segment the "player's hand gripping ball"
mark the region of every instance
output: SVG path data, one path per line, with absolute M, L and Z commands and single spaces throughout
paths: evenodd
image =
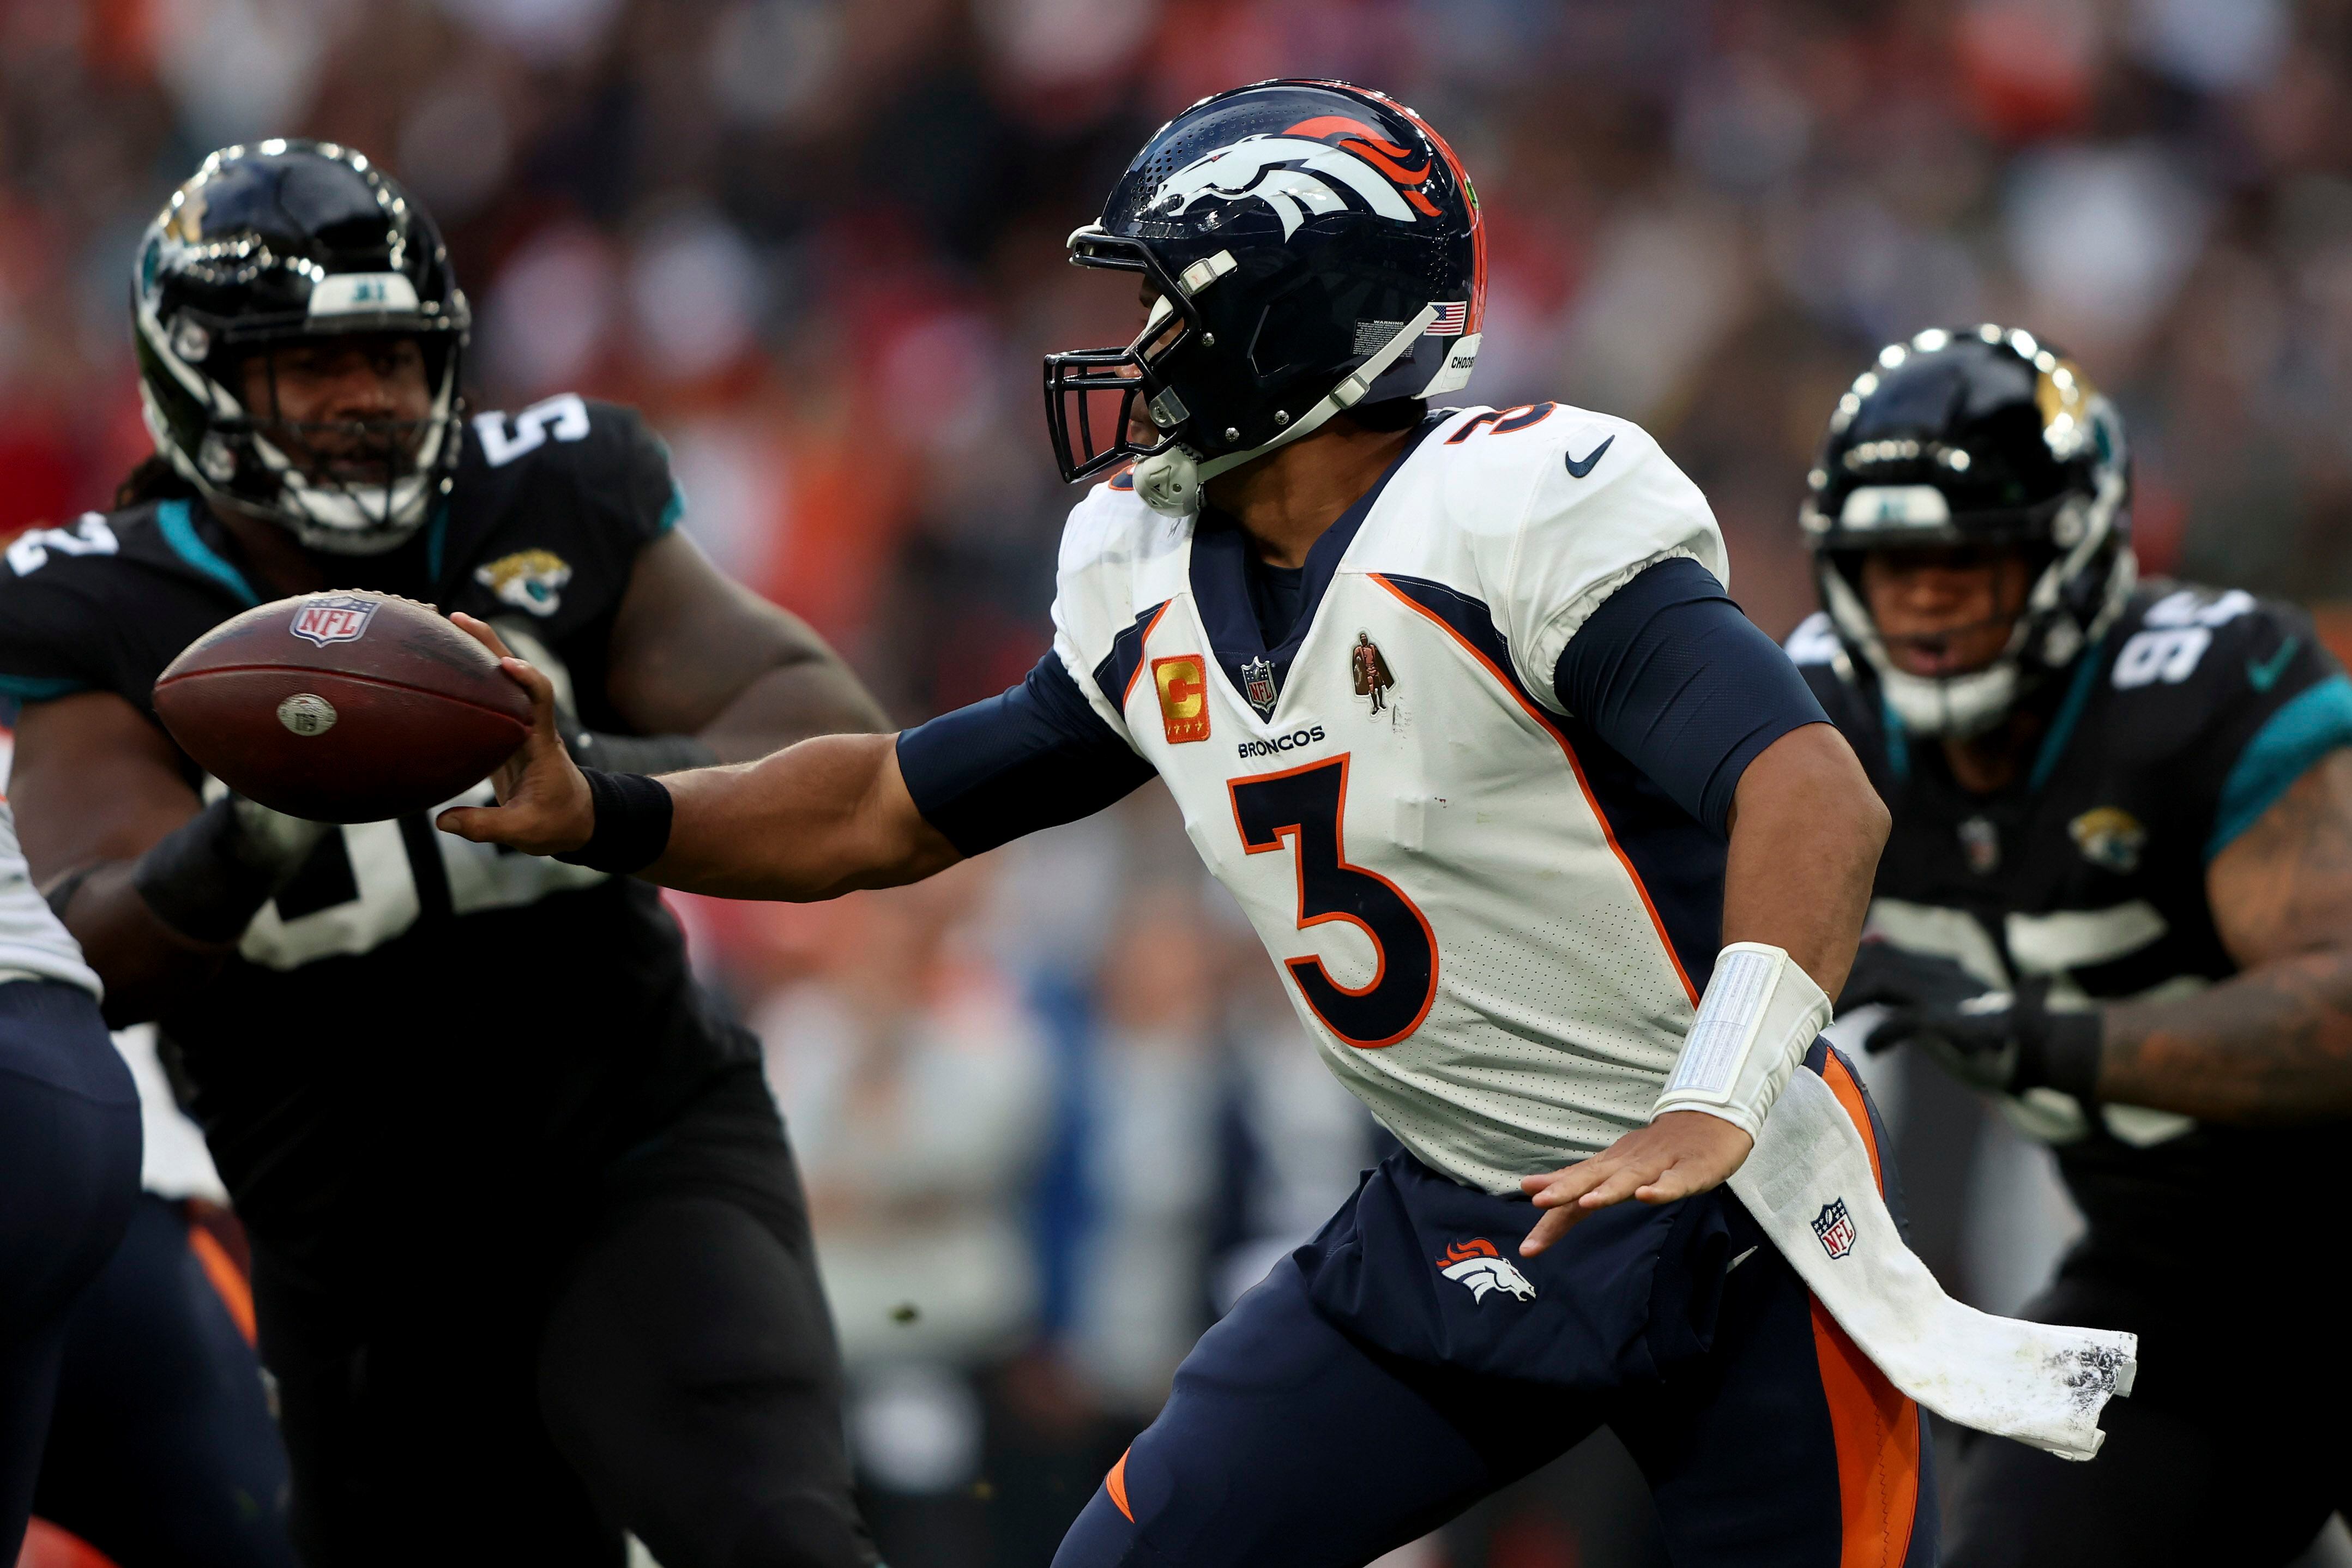
M 157 679 L 152 699 L 158 717 L 188 756 L 237 793 L 278 811 L 313 821 L 345 824 L 377 821 L 430 809 L 477 785 L 520 746 L 531 730 L 531 702 L 486 647 L 425 604 L 369 591 L 336 591 L 299 596 L 254 608 L 217 626 L 184 649 Z
M 512 654 L 490 626 L 462 613 L 452 620 L 496 659 L 505 677 L 527 695 L 532 722 L 529 741 L 497 768 L 491 778 L 499 804 L 496 807 L 457 807 L 441 813 L 436 823 L 442 830 L 472 841 L 491 843 L 537 855 L 565 855 L 584 846 L 596 825 L 593 799 L 586 781 L 558 733 L 553 687 L 545 674 Z

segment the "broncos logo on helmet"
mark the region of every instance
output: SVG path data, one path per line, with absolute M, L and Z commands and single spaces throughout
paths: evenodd
M 1435 166 L 1435 159 L 1424 155 L 1417 167 L 1407 167 L 1412 151 L 1389 141 L 1360 120 L 1339 115 L 1316 115 L 1276 134 L 1250 136 L 1204 155 L 1170 175 L 1161 184 L 1153 210 L 1179 216 L 1204 199 L 1262 201 L 1278 216 L 1286 240 L 1310 216 L 1345 209 L 1346 204 L 1334 184 L 1354 191 L 1377 215 L 1404 223 L 1442 216 L 1422 189 Z
M 1465 1285 L 1473 1292 L 1474 1301 L 1482 1302 L 1486 1295 L 1499 1289 L 1524 1301 L 1536 1298 L 1536 1288 L 1517 1267 L 1501 1258 L 1494 1244 L 1480 1237 L 1465 1242 L 1449 1244 L 1444 1254 L 1435 1260 L 1444 1277 Z

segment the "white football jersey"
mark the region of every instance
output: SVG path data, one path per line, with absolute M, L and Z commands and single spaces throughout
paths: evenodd
M 1055 614 L 1057 652 L 1090 703 L 1166 781 L 1202 859 L 1237 899 L 1279 966 L 1300 1018 L 1339 1076 L 1419 1158 L 1466 1184 L 1516 1194 L 1519 1178 L 1596 1151 L 1646 1120 L 1694 1016 L 1699 979 L 1718 946 L 1723 846 L 1568 713 L 1554 696 L 1552 672 L 1570 638 L 1607 595 L 1659 560 L 1687 555 L 1725 580 L 1724 544 L 1705 499 L 1645 432 L 1621 418 L 1548 404 L 1440 413 L 1378 488 L 1333 525 L 1307 563 L 1307 606 L 1284 647 L 1266 651 L 1248 603 L 1239 532 L 1152 512 L 1115 478 L 1075 508 L 1063 543 Z
M 23 979 L 52 980 L 80 987 L 96 995 L 102 992 L 99 979 L 84 961 L 77 942 L 52 912 L 32 883 L 17 841 L 11 811 L 4 796 L 0 798 L 0 983 Z

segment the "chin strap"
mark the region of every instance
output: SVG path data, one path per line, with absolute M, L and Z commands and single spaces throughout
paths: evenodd
M 1323 398 L 1270 441 L 1255 447 L 1202 461 L 1189 448 L 1178 443 L 1137 461 L 1133 472 L 1136 493 L 1153 510 L 1172 516 L 1185 516 L 1198 510 L 1202 486 L 1210 479 L 1314 432 L 1338 414 L 1360 403 L 1378 378 L 1404 355 L 1438 315 L 1437 306 L 1429 304 Z

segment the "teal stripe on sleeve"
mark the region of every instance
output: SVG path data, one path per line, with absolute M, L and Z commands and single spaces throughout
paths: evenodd
M 159 503 L 156 513 L 159 529 L 169 546 L 188 564 L 230 589 L 249 607 L 262 602 L 238 570 L 207 545 L 196 532 L 188 500 L 177 499 Z
M 2310 687 L 2279 708 L 2244 747 L 2224 783 L 2203 858 L 2209 863 L 2250 826 L 2300 777 L 2328 751 L 2352 745 L 2352 680 L 2340 673 Z
M 656 537 L 666 534 L 675 528 L 684 515 L 687 504 L 682 487 L 674 479 L 670 496 L 657 521 L 654 531 Z
M 89 683 L 70 678 L 47 678 L 0 674 L 0 693 L 22 702 L 44 701 L 93 689 Z

